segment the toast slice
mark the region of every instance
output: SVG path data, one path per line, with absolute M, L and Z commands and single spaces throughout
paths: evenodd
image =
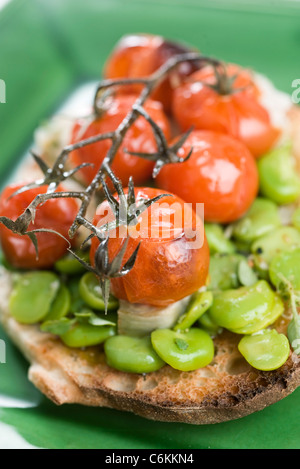
M 97 407 L 108 407 L 124 411 L 128 411 L 149 419 L 172 422 L 182 422 L 192 424 L 210 424 L 237 419 L 262 409 L 282 399 L 294 391 L 300 384 L 300 358 L 291 352 L 287 361 L 279 370 L 265 372 L 254 369 L 246 362 L 237 349 L 239 336 L 225 331 L 214 339 L 216 353 L 213 362 L 204 368 L 191 372 L 180 372 L 166 365 L 158 371 L 144 375 L 124 373 L 110 368 L 106 363 L 102 346 L 80 349 L 72 349 L 64 346 L 60 339 L 50 334 L 41 332 L 37 325 L 23 325 L 14 320 L 9 313 L 8 302 L 12 286 L 11 274 L 2 267 L 0 271 L 0 322 L 10 338 L 29 361 L 29 379 L 41 392 L 58 405 L 73 403 Z M 300 162 L 300 108 L 293 108 L 290 114 L 295 152 Z M 286 333 L 291 316 L 287 307 L 284 314 L 274 325 L 279 332 Z
M 204 368 L 191 372 L 180 372 L 166 365 L 160 370 L 145 376 L 120 372 L 107 366 L 102 347 L 91 347 L 84 350 L 71 349 L 63 345 L 60 339 L 50 334 L 41 332 L 38 326 L 21 325 L 9 315 L 8 300 L 12 286 L 11 274 L 2 267 L 0 273 L 0 322 L 11 339 L 29 361 L 29 379 L 41 392 L 58 405 L 72 403 L 98 407 L 108 407 L 131 412 L 146 418 L 154 420 L 195 424 L 207 424 L 236 419 L 260 410 L 287 396 L 300 385 L 300 360 L 291 353 L 289 359 L 280 369 L 269 372 L 258 371 L 250 366 L 238 352 L 237 345 L 239 339 L 237 335 L 225 331 L 215 339 L 216 354 L 212 363 Z M 285 332 L 290 318 L 288 312 L 280 318 L 275 326 L 278 331 Z

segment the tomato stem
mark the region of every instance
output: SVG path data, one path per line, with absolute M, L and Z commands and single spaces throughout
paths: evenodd
M 166 164 L 186 161 L 192 153 L 192 148 L 186 158 L 180 158 L 177 154 L 189 135 L 191 130 L 182 135 L 175 144 L 169 146 L 162 130 L 146 111 L 143 106 L 154 89 L 164 80 L 166 76 L 182 63 L 187 62 L 192 62 L 200 68 L 206 65 L 212 65 L 216 70 L 222 65 L 219 60 L 191 52 L 176 55 L 170 58 L 157 70 L 147 78 L 103 80 L 98 85 L 93 101 L 94 116 L 100 119 L 107 106 L 108 100 L 117 87 L 133 84 L 139 84 L 143 85 L 142 91 L 126 116 L 115 131 L 96 135 L 73 144 L 65 146 L 56 160 L 52 168 L 48 166 L 42 158 L 32 151 L 32 155 L 43 174 L 43 178 L 26 185 L 14 193 L 12 197 L 30 189 L 47 185 L 47 193 L 38 195 L 16 221 L 1 217 L 0 222 L 15 233 L 30 236 L 37 250 L 38 248 L 34 231 L 28 231 L 29 224 L 33 222 L 37 208 L 48 200 L 58 198 L 76 198 L 80 200 L 81 204 L 77 214 L 69 231 L 70 238 L 74 237 L 79 228 L 84 225 L 91 233 L 83 244 L 95 236 L 99 239 L 100 243 L 95 255 L 95 267 L 91 266 L 81 259 L 69 248 L 74 257 L 85 266 L 85 268 L 98 276 L 106 306 L 109 295 L 109 282 L 110 278 L 126 275 L 133 267 L 139 249 L 139 245 L 122 268 L 121 267 L 128 241 L 110 263 L 108 259 L 107 245 L 109 237 L 109 231 L 123 224 L 138 222 L 138 216 L 154 202 L 168 194 L 162 195 L 146 201 L 139 205 L 132 212 L 132 202 L 135 202 L 133 181 L 129 180 L 130 192 L 128 198 L 125 196 L 121 181 L 116 177 L 111 167 L 113 160 L 129 129 L 139 117 L 143 117 L 150 123 L 157 145 L 157 152 L 152 154 L 132 153 L 137 156 L 156 161 L 152 177 L 156 177 L 162 167 Z M 59 184 L 72 176 L 88 164 L 84 164 L 67 171 L 65 167 L 69 154 L 73 151 L 103 140 L 111 140 L 111 145 L 99 169 L 91 182 L 84 190 L 75 192 L 56 192 Z M 86 214 L 91 201 L 99 187 L 102 187 L 105 197 L 114 211 L 116 221 L 100 229 L 96 227 L 86 219 Z M 106 178 L 110 179 L 118 195 L 118 201 L 111 193 L 106 182 Z M 224 92 L 227 85 L 224 74 L 218 72 L 220 87 Z

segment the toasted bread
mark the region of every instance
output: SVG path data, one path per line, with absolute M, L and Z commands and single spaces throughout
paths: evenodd
M 167 365 L 158 371 L 145 376 L 120 372 L 107 366 L 102 347 L 92 347 L 85 350 L 71 349 L 63 345 L 60 339 L 50 334 L 41 332 L 38 326 L 21 325 L 10 316 L 8 308 L 8 300 L 11 288 L 11 274 L 3 269 L 0 273 L 0 320 L 8 335 L 29 361 L 29 380 L 43 393 L 56 404 L 76 403 L 88 406 L 108 407 L 131 412 L 147 418 L 162 421 L 183 422 L 193 424 L 207 424 L 236 419 L 260 410 L 287 396 L 300 384 L 300 362 L 291 354 L 287 362 L 279 370 L 268 372 L 258 371 L 247 364 L 237 349 L 238 336 L 225 331 L 215 339 L 216 356 L 210 365 L 192 372 L 180 372 Z M 289 318 L 284 315 L 276 325 L 277 330 L 285 333 Z
M 23 325 L 14 320 L 9 314 L 8 301 L 12 285 L 11 273 L 1 267 L 0 274 L 0 322 L 10 338 L 29 361 L 29 379 L 41 392 L 58 405 L 72 403 L 98 407 L 107 407 L 132 412 L 143 417 L 160 421 L 179 422 L 194 424 L 210 424 L 237 419 L 262 409 L 282 399 L 294 391 L 300 384 L 300 359 L 291 352 L 289 358 L 282 367 L 274 371 L 259 371 L 251 367 L 240 354 L 237 347 L 240 336 L 224 331 L 214 339 L 215 347 L 215 356 L 213 362 L 204 368 L 191 372 L 180 372 L 166 365 L 158 371 L 144 375 L 124 373 L 110 368 L 106 363 L 102 346 L 80 349 L 72 349 L 65 346 L 58 337 L 41 332 L 38 325 Z M 300 162 L 300 109 L 295 107 L 290 111 L 290 117 L 295 154 Z M 274 326 L 279 332 L 286 333 L 291 315 L 286 307 L 286 312 Z

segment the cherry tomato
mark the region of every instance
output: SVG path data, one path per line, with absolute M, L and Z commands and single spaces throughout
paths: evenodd
M 141 243 L 134 266 L 128 274 L 120 278 L 115 278 L 111 280 L 112 294 L 118 298 L 134 303 L 147 304 L 164 307 L 193 293 L 205 284 L 208 275 L 209 261 L 209 250 L 201 218 L 186 204 L 179 198 L 175 196 L 165 196 L 141 214 L 137 227 L 128 227 L 129 240 L 124 262 L 128 259 L 140 242 Z M 120 231 L 110 232 L 108 247 L 110 261 L 118 253 L 126 238 L 126 234 L 120 235 Z M 93 224 L 100 226 L 114 218 L 106 200 L 98 207 Z M 134 190 L 138 202 L 140 202 L 164 193 L 163 191 L 153 188 L 139 188 Z M 98 240 L 94 237 L 91 248 L 91 263 L 94 263 L 95 252 L 99 244 Z
M 197 129 L 204 129 L 216 131 L 228 134 L 240 140 L 245 144 L 255 157 L 259 157 L 272 148 L 279 137 L 280 131 L 272 125 L 270 117 L 267 111 L 259 102 L 258 98 L 260 93 L 251 76 L 247 71 L 234 65 L 228 65 L 226 76 L 221 74 L 224 86 L 217 91 L 210 86 L 217 83 L 212 67 L 207 67 L 194 73 L 181 85 L 174 91 L 173 112 L 176 120 L 183 131 L 193 126 Z M 229 82 L 236 74 L 233 84 Z
M 236 64 L 231 63 L 224 65 L 224 70 L 220 68 L 221 75 L 220 79 L 225 81 L 219 84 L 225 90 L 219 90 L 226 93 L 226 89 L 223 87 L 227 87 L 228 91 L 242 91 L 249 95 L 254 97 L 259 98 L 261 93 L 260 90 L 256 84 L 252 73 L 250 70 L 243 68 Z M 186 80 L 188 81 L 195 82 L 197 78 L 201 82 L 202 82 L 206 85 L 218 85 L 216 82 L 216 74 L 214 69 L 211 65 L 207 65 L 194 73 L 194 74 L 190 76 L 190 80 Z
M 2 224 L 0 224 L 0 236 L 1 246 L 5 256 L 9 263 L 17 268 L 24 269 L 30 269 L 49 268 L 67 252 L 68 244 L 66 241 L 57 235 L 49 233 L 36 233 L 39 251 L 39 258 L 36 260 L 36 252 L 33 244 L 28 236 L 15 234 Z M 50 199 L 38 207 L 34 223 L 30 223 L 27 231 L 44 228 L 55 230 L 68 239 L 68 231 L 78 212 L 78 205 L 75 199 L 68 198 Z M 8 217 L 14 221 L 21 215 L 36 196 L 47 191 L 47 186 L 31 189 L 9 198 L 17 190 L 22 187 L 22 184 L 7 186 L 2 193 L 0 199 L 0 216 Z M 63 187 L 59 186 L 58 191 L 64 191 Z
M 144 55 L 145 56 L 151 55 L 153 50 L 155 50 L 162 45 L 164 41 L 162 37 L 148 34 L 138 34 L 134 35 L 127 35 L 121 38 L 106 61 L 103 74 L 105 78 L 119 78 L 132 76 L 131 70 L 135 65 L 138 60 L 143 60 Z
M 149 153 L 157 151 L 157 146 L 151 126 L 143 117 L 139 117 L 128 131 L 113 161 L 112 168 L 115 173 L 121 180 L 123 185 L 127 186 L 129 178 L 132 175 L 136 184 L 142 184 L 151 177 L 154 163 L 136 156 L 130 155 L 123 150 Z M 102 116 L 92 122 L 86 127 L 85 121 L 78 121 L 73 128 L 73 132 L 72 143 L 89 138 L 98 134 L 115 131 L 131 109 L 136 99 L 136 95 L 123 95 L 111 99 L 107 104 L 107 109 Z M 90 166 L 81 170 L 81 174 L 86 184 L 91 182 L 98 170 L 111 145 L 111 140 L 103 140 L 74 151 L 70 153 L 70 159 L 73 165 L 77 166 L 83 163 L 91 163 L 95 166 Z M 144 107 L 148 113 L 162 129 L 167 139 L 170 137 L 170 126 L 168 120 L 163 111 L 160 103 L 152 100 L 148 100 Z
M 191 52 L 191 48 L 185 45 L 169 41 L 160 36 L 145 34 L 129 35 L 122 38 L 116 46 L 106 63 L 104 69 L 104 74 L 105 78 L 137 78 L 149 76 L 167 61 L 170 57 L 187 52 Z M 186 62 L 179 65 L 153 92 L 152 98 L 161 102 L 166 112 L 171 111 L 172 95 L 174 84 L 179 82 L 198 68 L 195 62 Z M 130 91 L 140 92 L 142 88 L 139 84 L 133 86 L 120 88 L 121 93 Z
M 258 192 L 258 173 L 255 159 L 243 143 L 227 135 L 215 132 L 203 130 L 204 131 L 194 130 L 178 153 L 179 157 L 186 157 L 192 146 L 193 152 L 189 159 L 183 163 L 169 164 L 162 168 L 156 179 L 157 186 L 165 190 L 175 193 L 184 200 L 193 204 L 204 203 L 204 219 L 209 222 L 228 223 L 240 218 L 249 208 L 253 202 Z

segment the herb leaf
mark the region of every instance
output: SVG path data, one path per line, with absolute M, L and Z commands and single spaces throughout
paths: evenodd
M 75 314 L 75 316 L 78 321 L 82 323 L 86 323 L 90 324 L 94 326 L 115 326 L 117 322 L 104 318 L 102 318 L 94 313 L 93 311 L 87 309 Z
M 189 346 L 189 344 L 183 339 L 179 338 L 175 338 L 174 341 L 176 345 L 179 349 L 183 351 L 187 349 Z
M 55 335 L 62 335 L 69 331 L 77 321 L 76 318 L 70 319 L 64 317 L 64 318 L 59 319 L 59 320 L 47 321 L 42 324 L 41 323 L 40 330 L 43 332 L 48 332 Z

